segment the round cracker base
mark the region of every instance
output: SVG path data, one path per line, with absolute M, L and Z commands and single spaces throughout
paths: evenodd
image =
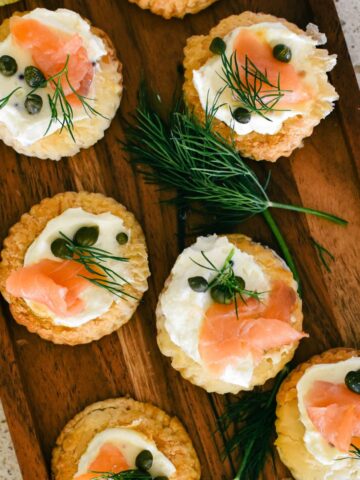
M 297 148 L 302 146 L 304 138 L 311 135 L 315 126 L 327 115 L 333 110 L 333 103 L 338 97 L 333 86 L 329 83 L 326 72 L 332 69 L 335 65 L 334 56 L 329 56 L 326 49 L 316 49 L 310 61 L 313 67 L 319 69 L 319 88 L 320 94 L 314 99 L 311 111 L 305 116 L 298 115 L 285 121 L 280 131 L 273 135 L 264 135 L 254 132 L 244 135 L 237 135 L 231 128 L 221 121 L 214 119 L 214 129 L 226 139 L 235 143 L 237 149 L 243 156 L 258 160 L 276 161 L 281 156 L 287 157 Z M 238 15 L 234 15 L 224 19 L 216 26 L 210 30 L 208 35 L 195 36 L 188 38 L 184 53 L 185 80 L 183 87 L 184 98 L 187 105 L 202 122 L 205 118 L 205 113 L 203 109 L 196 89 L 193 83 L 193 70 L 197 70 L 207 62 L 213 55 L 209 49 L 212 40 L 216 37 L 224 37 L 237 27 L 251 25 L 264 22 L 281 23 L 294 33 L 301 35 L 309 35 L 293 24 L 285 20 L 268 14 L 247 12 Z
M 360 356 L 360 351 L 349 348 L 335 348 L 313 357 L 306 362 L 301 364 L 289 374 L 282 384 L 277 395 L 276 425 L 277 437 L 275 444 L 279 453 L 281 460 L 289 469 L 296 480 L 323 480 L 329 471 L 327 467 L 319 463 L 307 450 L 303 439 L 305 432 L 304 426 L 301 422 L 298 407 L 298 400 L 296 387 L 300 379 L 308 368 L 315 364 L 336 363 L 345 360 L 353 356 Z M 347 478 L 344 471 L 345 476 L 340 478 Z
M 145 9 L 149 9 L 153 13 L 162 16 L 166 19 L 169 19 L 173 17 L 183 18 L 187 14 L 195 14 L 202 10 L 219 0 L 128 0 L 132 3 L 137 4 L 140 8 Z
M 274 377 L 292 358 L 298 345 L 298 342 L 294 343 L 291 347 L 282 353 L 279 363 L 275 363 L 269 358 L 264 358 L 255 368 L 253 377 L 251 383 L 248 388 L 242 387 L 216 379 L 212 375 L 205 371 L 203 367 L 185 354 L 182 349 L 173 343 L 165 327 L 166 320 L 161 308 L 161 297 L 166 294 L 167 289 L 172 277 L 170 274 L 160 295 L 156 311 L 157 325 L 157 341 L 161 352 L 166 356 L 170 357 L 172 366 L 187 380 L 194 384 L 203 388 L 210 393 L 215 392 L 221 394 L 231 393 L 235 394 L 243 390 L 251 390 L 258 385 L 262 385 L 269 379 Z M 270 249 L 252 241 L 250 238 L 240 234 L 226 235 L 230 242 L 243 251 L 254 256 L 265 272 L 272 280 L 280 279 L 297 291 L 297 284 L 288 268 L 283 261 L 275 252 Z M 295 320 L 293 326 L 296 330 L 301 331 L 303 318 L 302 311 L 302 304 L 298 294 L 293 313 Z
M 0 121 L 0 138 L 7 145 L 11 147 L 20 154 L 41 159 L 59 160 L 63 157 L 75 156 L 82 149 L 89 148 L 104 136 L 104 132 L 110 125 L 120 104 L 123 87 L 122 66 L 117 57 L 115 49 L 108 35 L 98 28 L 91 27 L 92 33 L 103 40 L 107 53 L 99 62 L 101 70 L 97 71 L 94 78 L 95 80 L 96 98 L 92 103 L 92 107 L 104 116 L 97 115 L 75 122 L 73 133 L 76 140 L 75 143 L 65 128 L 43 138 L 28 146 L 22 145 L 13 135 L 5 124 Z M 0 26 L 0 41 L 4 40 L 10 33 L 10 19 L 6 19 Z M 28 12 L 16 12 L 12 16 L 23 16 Z
M 36 333 L 43 338 L 59 344 L 77 345 L 87 343 L 100 338 L 115 331 L 130 320 L 148 286 L 147 279 L 150 273 L 148 265 L 146 245 L 143 231 L 132 213 L 116 201 L 101 194 L 84 192 L 65 192 L 44 200 L 31 208 L 30 212 L 23 215 L 18 223 L 10 229 L 9 236 L 5 239 L 0 268 L 0 290 L 10 305 L 10 310 L 15 320 L 32 332 Z M 59 215 L 67 209 L 81 207 L 86 211 L 95 214 L 109 212 L 119 217 L 123 220 L 125 228 L 131 230 L 132 234 L 129 242 L 122 247 L 122 255 L 128 258 L 132 266 L 132 283 L 124 287 L 125 291 L 134 296 L 137 300 L 122 298 L 111 306 L 109 310 L 99 317 L 75 328 L 54 325 L 51 319 L 36 315 L 22 298 L 17 298 L 8 294 L 6 290 L 6 280 L 12 271 L 19 269 L 23 266 L 24 257 L 28 248 L 37 236 L 42 232 L 49 220 Z
M 52 457 L 52 471 L 54 480 L 72 480 L 77 471 L 79 461 L 93 437 L 98 433 L 108 428 L 133 426 L 138 431 L 153 440 L 159 449 L 175 466 L 177 472 L 168 480 L 199 480 L 201 475 L 199 461 L 189 436 L 180 422 L 176 417 L 171 417 L 160 409 L 148 403 L 139 402 L 129 398 L 119 398 L 98 402 L 88 407 L 72 419 L 66 426 L 57 440 Z

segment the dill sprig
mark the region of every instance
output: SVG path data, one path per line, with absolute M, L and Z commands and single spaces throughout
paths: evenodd
M 267 75 L 267 71 L 261 71 L 252 60 L 246 55 L 244 65 L 239 66 L 236 51 L 228 58 L 225 51 L 221 52 L 222 70 L 222 79 L 226 85 L 232 92 L 236 100 L 240 102 L 247 110 L 261 116 L 268 121 L 273 121 L 265 115 L 273 111 L 287 111 L 275 108 L 278 103 L 288 90 L 282 90 L 280 86 L 280 72 L 278 75 L 276 84 L 271 82 Z
M 328 261 L 326 257 L 332 261 L 334 262 L 335 260 L 335 256 L 327 249 L 322 245 L 316 241 L 312 238 L 311 239 L 313 244 L 319 256 L 321 262 L 329 273 L 331 273 L 331 269 L 328 263 Z
M 351 459 L 360 460 L 360 448 L 353 444 L 351 444 L 352 449 L 350 451 L 349 449 L 349 453 L 353 456 L 350 457 Z
M 129 285 L 130 283 L 122 276 L 106 265 L 106 261 L 129 262 L 127 258 L 112 255 L 110 252 L 93 246 L 79 246 L 70 238 L 61 232 L 59 232 L 60 236 L 65 240 L 65 248 L 69 251 L 69 255 L 62 257 L 68 260 L 72 260 L 84 266 L 85 268 L 92 276 L 78 275 L 99 287 L 105 289 L 112 294 L 120 298 L 125 296 L 136 300 L 136 297 L 133 296 L 125 291 L 123 287 L 124 284 Z
M 239 296 L 242 302 L 246 304 L 246 297 L 251 297 L 259 300 L 260 296 L 263 292 L 252 291 L 245 288 L 245 282 L 241 277 L 237 277 L 234 272 L 232 259 L 235 253 L 235 249 L 233 247 L 225 259 L 223 266 L 219 269 L 216 267 L 206 255 L 204 251 L 200 251 L 202 256 L 208 265 L 204 265 L 192 259 L 191 259 L 194 263 L 202 268 L 209 270 L 216 273 L 216 276 L 209 282 L 206 290 L 219 286 L 223 289 L 226 296 L 233 299 L 235 306 L 236 314 L 238 317 L 238 308 L 237 297 Z
M 250 392 L 244 392 L 240 399 L 233 403 L 229 403 L 225 412 L 219 419 L 219 427 L 225 439 L 225 454 L 229 455 L 235 450 L 239 450 L 241 455 L 241 464 L 233 480 L 254 480 L 258 479 L 261 472 L 264 467 L 268 454 L 271 449 L 271 438 L 274 432 L 274 425 L 276 417 L 276 396 L 282 382 L 290 371 L 290 367 L 286 366 L 276 377 L 271 390 L 257 390 Z M 227 434 L 228 428 L 235 423 L 236 429 L 230 438 Z
M 177 195 L 168 201 L 184 206 L 189 202 L 201 202 L 209 213 L 229 223 L 238 223 L 257 214 L 262 213 L 278 242 L 284 258 L 299 284 L 299 277 L 295 264 L 285 240 L 281 233 L 270 212 L 270 208 L 284 209 L 311 214 L 341 225 L 348 224 L 345 220 L 328 213 L 299 206 L 281 203 L 270 200 L 266 191 L 266 185 L 261 184 L 255 173 L 243 160 L 233 144 L 229 143 L 218 133 L 212 130 L 212 123 L 217 111 L 218 94 L 213 105 L 206 107 L 205 122 L 201 123 L 193 114 L 178 105 L 171 111 L 168 121 L 164 121 L 151 106 L 145 87 L 142 86 L 139 93 L 139 100 L 134 123 L 127 128 L 127 140 L 124 147 L 132 156 L 135 163 L 149 168 L 140 168 L 147 182 L 160 184 L 163 190 L 177 189 Z
M 22 88 L 20 87 L 18 87 L 13 90 L 6 96 L 2 98 L 0 98 L 0 109 L 4 108 L 7 104 L 15 92 Z
M 136 469 L 131 469 L 133 470 L 128 470 L 117 473 L 109 472 L 92 472 L 92 473 L 101 475 L 98 477 L 94 478 L 94 480 L 151 480 L 151 476 L 148 472 L 144 472 Z

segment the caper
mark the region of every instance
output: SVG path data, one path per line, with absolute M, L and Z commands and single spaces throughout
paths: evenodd
M 153 457 L 152 453 L 148 450 L 143 450 L 137 455 L 135 463 L 136 467 L 140 469 L 141 470 L 146 471 L 150 470 L 153 464 Z
M 285 63 L 289 63 L 292 57 L 292 53 L 290 48 L 287 46 L 283 44 L 278 44 L 274 46 L 273 51 L 273 56 L 278 60 Z
M 75 244 L 76 244 L 83 247 L 89 247 L 94 245 L 98 239 L 99 235 L 99 230 L 98 226 L 92 226 L 90 227 L 82 227 L 75 233 L 74 240 Z
M 117 234 L 116 239 L 119 244 L 122 245 L 126 244 L 128 241 L 128 235 L 124 232 L 119 232 L 121 233 Z
M 360 370 L 356 370 L 358 371 L 352 371 L 348 372 L 345 378 L 345 383 L 348 388 L 353 392 L 359 394 L 360 394 Z
M 195 291 L 196 292 L 205 292 L 208 288 L 208 283 L 206 279 L 200 276 L 196 276 L 194 277 L 188 278 L 188 283 L 191 289 Z
M 228 304 L 232 303 L 233 299 L 233 295 L 229 290 L 229 289 L 221 285 L 217 285 L 213 287 L 212 287 L 210 291 L 210 294 L 212 298 L 216 303 L 223 304 Z
M 52 242 L 50 247 L 53 254 L 55 256 L 59 258 L 65 259 L 73 256 L 73 255 L 70 249 L 69 251 L 68 245 L 66 240 L 62 238 L 57 238 Z
M 224 53 L 226 49 L 226 44 L 223 39 L 219 37 L 215 37 L 212 41 L 209 48 L 211 52 L 217 55 L 220 55 Z
M 47 82 L 46 81 L 44 74 L 37 68 L 33 66 L 27 66 L 25 69 L 24 73 L 24 77 L 27 84 L 32 88 L 40 88 L 45 87 Z
M 234 119 L 238 122 L 244 124 L 249 123 L 251 119 L 251 114 L 247 109 L 240 107 L 237 108 L 231 112 Z
M 16 61 L 13 57 L 6 55 L 4 55 L 0 57 L 0 73 L 5 76 L 8 77 L 13 75 L 17 72 L 18 68 L 18 66 Z
M 244 290 L 245 288 L 245 281 L 242 277 L 238 276 L 234 277 L 236 278 L 237 285 L 239 289 Z
M 29 94 L 26 98 L 24 105 L 27 111 L 30 115 L 33 115 L 38 113 L 42 110 L 43 102 L 42 97 L 36 94 Z

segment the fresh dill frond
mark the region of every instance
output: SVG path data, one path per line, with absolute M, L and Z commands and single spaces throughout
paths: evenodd
M 271 448 L 271 438 L 274 432 L 274 425 L 276 417 L 276 396 L 282 382 L 288 374 L 291 369 L 287 365 L 276 377 L 271 390 L 257 390 L 250 392 L 244 392 L 240 399 L 227 405 L 226 412 L 218 419 L 219 427 L 225 440 L 225 454 L 229 455 L 235 450 L 239 450 L 241 457 L 241 464 L 233 480 L 257 480 L 264 467 L 268 454 Z M 235 425 L 234 433 L 229 437 L 228 430 L 231 425 Z
M 269 198 L 266 189 L 254 172 L 239 155 L 234 145 L 228 142 L 218 133 L 212 130 L 213 120 L 219 107 L 216 103 L 207 106 L 205 114 L 205 122 L 201 123 L 191 112 L 177 105 L 170 113 L 168 121 L 164 121 L 161 117 L 151 106 L 146 89 L 142 86 L 139 93 L 139 102 L 136 112 L 134 124 L 129 126 L 124 147 L 132 156 L 134 163 L 138 165 L 147 182 L 160 184 L 163 190 L 177 189 L 177 195 L 169 201 L 185 207 L 189 202 L 201 202 L 207 212 L 221 220 L 231 223 L 239 223 L 259 213 L 263 215 L 275 236 L 285 259 L 293 273 L 296 280 L 299 284 L 299 276 L 288 246 L 272 216 L 269 209 L 273 208 L 284 209 L 311 214 L 341 225 L 348 224 L 345 220 L 330 214 L 305 207 L 274 202 Z
M 15 93 L 17 91 L 23 87 L 18 87 L 13 90 L 6 96 L 2 98 L 0 98 L 0 109 L 4 108 L 7 104 L 11 98 Z
M 129 297 L 136 300 L 136 297 L 133 296 L 125 291 L 123 287 L 130 284 L 125 278 L 106 265 L 106 261 L 129 262 L 128 258 L 116 256 L 105 250 L 91 246 L 82 246 L 78 245 L 70 238 L 61 232 L 59 232 L 60 236 L 65 240 L 66 249 L 69 251 L 69 255 L 63 258 L 74 261 L 84 266 L 91 275 L 92 276 L 78 275 L 95 285 L 106 290 L 117 297 Z
M 131 469 L 133 470 L 128 470 L 117 473 L 109 472 L 90 472 L 94 474 L 99 474 L 99 477 L 94 478 L 94 480 L 150 480 L 152 479 L 151 475 L 147 472 L 139 471 L 141 470 Z
M 287 111 L 283 109 L 277 109 L 276 106 L 288 90 L 282 90 L 280 84 L 280 72 L 278 75 L 276 85 L 269 80 L 266 70 L 262 72 L 253 61 L 252 62 L 246 54 L 244 65 L 239 65 L 236 51 L 228 58 L 225 51 L 221 52 L 222 70 L 222 79 L 226 85 L 232 92 L 235 100 L 240 102 L 242 106 L 250 112 L 260 115 L 266 120 L 271 121 L 267 114 L 274 111 Z
M 351 448 L 349 451 L 349 455 L 337 459 L 338 461 L 345 460 L 360 460 L 360 448 L 353 444 L 351 444 Z
M 322 245 L 316 241 L 312 238 L 311 239 L 313 244 L 319 256 L 321 262 L 329 273 L 331 273 L 331 269 L 328 263 L 328 259 L 329 259 L 334 262 L 335 260 L 335 256 L 327 249 Z

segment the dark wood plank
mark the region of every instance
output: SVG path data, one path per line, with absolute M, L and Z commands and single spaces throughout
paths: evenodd
M 284 17 L 304 28 L 309 21 L 316 22 L 329 38 L 329 50 L 339 54 L 339 62 L 331 77 L 341 97 L 335 112 L 317 127 L 312 137 L 289 159 L 281 160 L 274 165 L 256 165 L 260 173 L 272 169 L 271 197 L 277 200 L 324 209 L 346 217 L 351 223 L 346 229 L 317 219 L 288 212 L 274 212 L 297 260 L 303 283 L 305 327 L 312 337 L 303 342 L 296 356 L 298 361 L 332 346 L 357 346 L 360 333 L 358 323 L 360 308 L 357 298 L 359 275 L 357 256 L 360 235 L 359 216 L 360 206 L 358 169 L 359 165 L 358 112 L 359 94 L 334 4 L 329 0 L 273 0 L 221 0 L 206 11 L 183 20 L 165 21 L 122 0 L 26 0 L 0 10 L 1 20 L 16 10 L 32 9 L 38 6 L 70 8 L 89 18 L 95 25 L 106 30 L 113 40 L 124 66 L 125 91 L 120 110 L 105 137 L 95 147 L 59 163 L 26 158 L 1 144 L 0 196 L 0 230 L 2 239 L 20 215 L 44 197 L 72 189 L 104 192 L 120 201 L 133 211 L 144 227 L 149 248 L 151 272 L 150 288 L 134 318 L 118 332 L 90 345 L 71 348 L 53 345 L 28 332 L 12 320 L 7 308 L 0 320 L 1 355 L 0 360 L 1 395 L 25 480 L 47 479 L 51 450 L 57 436 L 66 422 L 86 405 L 97 400 L 125 394 L 154 403 L 180 418 L 189 430 L 202 464 L 204 479 L 230 479 L 237 460 L 222 462 L 223 440 L 219 434 L 212 436 L 216 428 L 216 416 L 224 410 L 225 396 L 211 395 L 183 380 L 156 347 L 154 313 L 157 297 L 172 265 L 182 246 L 182 239 L 177 236 L 179 224 L 175 209 L 158 203 L 162 196 L 154 186 L 145 185 L 143 179 L 133 172 L 118 140 L 123 138 L 124 121 L 135 108 L 137 87 L 142 73 L 161 95 L 165 106 L 170 104 L 175 86 L 181 86 L 182 78 L 178 67 L 183 57 L 182 50 L 188 35 L 205 33 L 223 17 L 246 10 L 262 11 Z M 236 228 L 271 246 L 277 247 L 262 219 L 258 217 Z M 337 255 L 331 275 L 322 267 L 311 243 L 312 236 Z M 265 469 L 264 480 L 290 476 L 275 455 Z

